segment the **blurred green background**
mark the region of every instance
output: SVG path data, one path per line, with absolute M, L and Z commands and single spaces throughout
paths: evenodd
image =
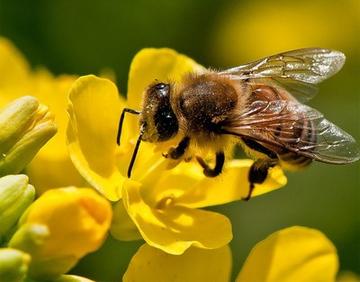
M 65 73 L 81 74 L 98 73 L 105 68 L 114 69 L 121 92 L 126 94 L 127 73 L 133 55 L 143 47 L 170 47 L 191 57 L 203 65 L 219 69 L 237 65 L 278 52 L 304 47 L 324 47 L 342 50 L 347 56 L 347 61 L 343 70 L 336 76 L 321 84 L 320 93 L 310 104 L 325 114 L 328 118 L 360 140 L 360 0 L 267 1 L 263 0 L 244 1 L 226 0 L 221 1 L 165 0 L 150 1 L 142 0 L 106 0 L 102 1 L 68 0 L 37 1 L 21 0 L 0 0 L 0 35 L 10 38 L 26 56 L 33 66 L 44 65 L 56 74 Z M 303 172 L 288 173 L 289 183 L 284 189 L 253 199 L 248 203 L 240 202 L 215 208 L 229 216 L 233 224 L 234 239 L 231 244 L 234 260 L 232 272 L 236 275 L 252 246 L 272 232 L 287 226 L 302 225 L 320 229 L 333 241 L 338 250 L 342 270 L 350 270 L 360 274 L 360 162 L 345 166 L 334 166 L 316 163 Z M 99 251 L 84 258 L 73 272 L 101 281 L 120 281 L 130 259 L 142 242 L 122 243 L 109 238 L 105 245 Z

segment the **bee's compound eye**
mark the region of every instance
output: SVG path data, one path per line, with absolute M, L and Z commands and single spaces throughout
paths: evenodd
M 155 92 L 158 97 L 168 97 L 170 88 L 169 85 L 170 84 L 161 83 L 159 83 L 155 85 L 154 84 L 153 89 L 155 89 Z
M 166 88 L 167 84 L 163 83 L 159 83 L 154 86 L 156 90 L 162 90 Z

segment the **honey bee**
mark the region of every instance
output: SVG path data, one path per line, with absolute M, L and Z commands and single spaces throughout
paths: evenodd
M 212 168 L 201 156 L 195 156 L 206 177 L 214 177 L 221 174 L 225 160 L 224 150 L 235 140 L 242 146 L 245 152 L 255 160 L 250 168 L 248 177 L 250 184 L 248 195 L 243 200 L 249 200 L 255 185 L 264 182 L 270 168 L 276 165 L 291 170 L 308 166 L 313 160 L 333 164 L 345 164 L 360 160 L 360 151 L 353 137 L 329 121 L 318 111 L 304 104 L 317 93 L 317 84 L 337 73 L 342 67 L 345 61 L 345 55 L 339 51 L 317 48 L 307 48 L 282 53 L 264 58 L 257 61 L 219 72 L 209 70 L 199 73 L 190 73 L 184 76 L 180 83 L 156 82 L 150 85 L 144 92 L 142 110 L 124 109 L 120 118 L 117 142 L 120 146 L 120 136 L 125 113 L 140 114 L 140 132 L 128 170 L 129 178 L 141 140 L 154 143 L 167 141 L 179 136 L 181 140 L 176 147 L 171 147 L 164 157 L 177 160 L 184 158 L 190 147 L 209 150 L 215 154 L 215 164 Z

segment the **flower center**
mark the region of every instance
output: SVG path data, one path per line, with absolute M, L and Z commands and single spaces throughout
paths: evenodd
M 170 206 L 174 201 L 174 200 L 173 196 L 168 196 L 166 197 L 161 199 L 156 205 L 156 209 L 162 210 Z

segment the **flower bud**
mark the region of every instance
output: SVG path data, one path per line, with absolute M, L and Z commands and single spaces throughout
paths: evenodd
M 9 246 L 25 251 L 31 255 L 32 259 L 29 271 L 29 276 L 38 279 L 53 279 L 68 271 L 85 255 L 99 248 L 103 242 L 110 226 L 112 213 L 110 203 L 98 194 L 93 189 L 69 187 L 67 188 L 61 188 L 47 191 L 34 202 L 29 208 L 21 221 L 21 226 L 14 235 L 10 241 Z
M 27 272 L 30 259 L 29 255 L 18 250 L 8 248 L 0 249 L 0 281 L 13 282 L 19 282 L 23 281 Z
M 60 277 L 52 281 L 55 282 L 94 282 L 93 280 L 87 279 L 87 278 L 75 275 L 61 275 Z
M 28 177 L 25 175 L 8 175 L 0 178 L 0 242 L 3 241 L 7 234 L 16 223 L 17 221 L 26 209 L 32 202 L 34 199 L 35 194 L 35 190 L 33 186 L 28 184 Z
M 36 98 L 29 96 L 24 96 L 13 101 L 0 111 L 0 175 L 19 173 L 32 159 L 38 151 L 57 131 L 53 115 L 49 112 L 47 107 L 39 103 Z

